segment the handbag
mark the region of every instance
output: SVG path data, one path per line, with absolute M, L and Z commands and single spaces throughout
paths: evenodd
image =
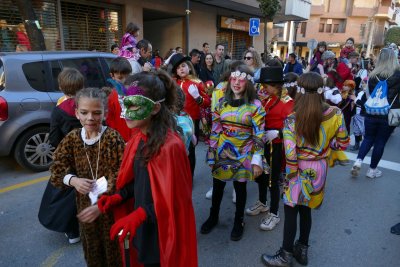
M 393 126 L 398 127 L 400 126 L 400 109 L 390 109 L 388 115 L 388 122 L 389 126 Z M 398 96 L 398 93 L 392 102 L 391 105 L 391 107 Z
M 74 229 L 78 228 L 77 212 L 76 201 L 76 195 L 75 188 L 68 188 L 63 190 L 55 187 L 49 181 L 44 192 L 39 210 L 38 217 L 41 224 L 46 228 L 53 231 L 62 232 L 69 232 Z

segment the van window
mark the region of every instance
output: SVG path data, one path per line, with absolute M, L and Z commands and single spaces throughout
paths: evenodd
M 0 91 L 4 89 L 5 87 L 5 74 L 3 62 L 0 59 Z
M 30 86 L 34 89 L 39 91 L 46 92 L 47 90 L 46 86 L 45 77 L 44 63 L 41 61 L 37 62 L 26 63 L 22 65 L 22 69 L 25 76 Z
M 105 81 L 101 70 L 100 62 L 98 58 L 84 58 L 80 59 L 67 59 L 61 60 L 61 63 L 63 67 L 75 68 L 79 70 L 83 75 L 85 78 L 85 87 L 102 87 L 105 85 Z

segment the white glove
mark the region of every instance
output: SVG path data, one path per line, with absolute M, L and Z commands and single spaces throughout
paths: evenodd
M 188 89 L 189 94 L 195 99 L 196 99 L 200 96 L 199 91 L 196 85 L 192 84 L 191 84 Z
M 357 96 L 356 101 L 361 100 L 363 95 L 364 95 L 364 91 L 360 91 L 362 92 L 359 92 Z
M 268 141 L 269 142 L 273 142 L 271 141 L 278 137 L 279 133 L 279 131 L 277 130 L 270 130 L 266 131 L 266 137 Z

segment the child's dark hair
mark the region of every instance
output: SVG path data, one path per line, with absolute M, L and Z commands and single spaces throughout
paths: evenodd
M 140 29 L 135 23 L 131 22 L 129 23 L 128 24 L 126 28 L 126 32 L 132 34 L 133 34 L 140 30 Z
M 143 150 L 144 154 L 143 155 L 146 162 L 149 162 L 159 151 L 161 147 L 166 141 L 168 131 L 171 130 L 175 132 L 177 131 L 177 126 L 173 111 L 176 107 L 176 101 L 177 95 L 175 82 L 171 78 L 164 70 L 159 70 L 155 72 L 143 72 L 129 76 L 125 81 L 125 85 L 126 87 L 136 81 L 138 86 L 143 89 L 144 95 L 154 101 L 158 101 L 165 99 L 164 101 L 160 102 L 161 107 L 158 113 L 152 116 L 150 124 L 147 130 L 148 132 L 148 140 L 145 145 Z
M 178 85 L 176 89 L 177 93 L 176 110 L 177 113 L 181 112 L 184 108 L 185 100 L 186 98 L 184 93 L 182 89 L 181 89 Z
M 285 83 L 288 84 L 295 82 L 296 82 L 299 76 L 299 75 L 293 72 L 289 72 L 284 75 L 284 77 Z M 291 86 L 286 86 L 286 88 L 290 97 L 293 99 L 295 99 L 297 91 L 297 86 L 295 85 Z
M 231 73 L 232 72 L 236 70 L 240 65 L 245 65 L 245 63 L 243 61 L 239 60 L 234 60 L 236 61 L 231 61 L 229 68 L 226 72 L 222 74 L 220 80 L 217 82 L 227 81 L 229 80 Z M 253 75 L 252 73 L 251 75 Z
M 106 94 L 102 89 L 93 87 L 87 87 L 89 88 L 84 88 L 76 93 L 75 102 L 78 109 L 79 105 L 79 102 L 81 98 L 86 98 L 95 99 L 100 100 L 106 113 L 108 105 L 107 101 L 107 97 Z
M 245 87 L 243 98 L 246 104 L 251 103 L 256 99 L 257 99 L 257 95 L 256 91 L 252 82 L 246 78 L 245 77 L 246 82 Z M 234 98 L 234 94 L 231 88 L 231 83 L 229 79 L 225 93 L 225 101 L 229 103 L 231 103 L 232 102 Z M 245 65 L 240 65 L 235 69 L 232 71 L 237 71 L 244 72 L 252 76 L 254 74 L 253 73 L 250 69 L 250 68 Z
M 130 74 L 132 72 L 132 68 L 131 65 L 127 59 L 123 57 L 118 57 L 114 59 L 113 59 L 110 65 L 110 73 Z
M 72 68 L 68 68 L 66 67 L 59 73 L 58 78 L 58 82 L 60 89 L 65 95 L 72 96 L 76 95 L 77 91 L 78 91 L 84 87 L 84 78 L 82 74 L 76 69 Z
M 120 47 L 116 44 L 112 44 L 110 49 L 111 51 L 112 53 L 114 49 Z

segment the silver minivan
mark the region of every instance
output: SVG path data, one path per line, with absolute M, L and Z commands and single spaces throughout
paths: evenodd
M 85 87 L 101 87 L 106 85 L 106 80 L 109 76 L 109 63 L 117 56 L 107 53 L 81 51 L 59 52 L 45 52 L 5 53 L 0 53 L 0 156 L 12 155 L 21 166 L 36 171 L 45 171 L 51 166 L 54 149 L 49 142 L 49 128 L 51 112 L 62 94 L 59 89 L 57 79 L 58 75 L 64 67 L 76 68 L 85 76 Z

